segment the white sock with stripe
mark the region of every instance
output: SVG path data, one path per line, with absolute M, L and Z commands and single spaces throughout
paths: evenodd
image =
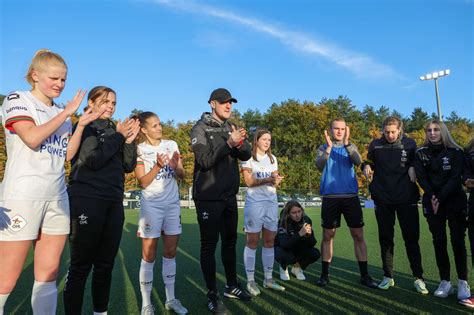
M 153 270 L 155 262 L 149 263 L 142 259 L 139 272 L 139 276 L 140 290 L 142 298 L 142 308 L 143 308 L 151 304 L 151 295 L 153 280 Z
M 273 278 L 272 274 L 273 272 L 274 258 L 274 248 L 269 248 L 263 247 L 262 250 L 262 261 L 264 272 L 264 276 L 266 280 L 272 279 Z
M 255 273 L 256 251 L 258 251 L 256 249 L 252 249 L 246 246 L 245 245 L 244 252 L 244 263 L 247 279 L 247 281 L 255 281 L 254 275 Z
M 174 258 L 169 259 L 169 258 L 162 257 L 162 275 L 165 286 L 166 302 L 170 301 L 174 299 L 175 299 L 175 289 L 176 267 L 176 259 Z

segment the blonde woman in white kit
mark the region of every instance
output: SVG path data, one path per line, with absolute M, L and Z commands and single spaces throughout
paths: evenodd
M 74 114 L 82 101 L 85 92 L 79 90 L 71 101 L 64 107 L 55 103 L 54 99 L 60 96 L 64 88 L 67 77 L 67 66 L 62 57 L 55 53 L 44 49 L 36 52 L 26 75 L 26 80 L 33 88 L 29 91 L 18 91 L 10 93 L 5 99 L 2 106 L 2 123 L 5 129 L 6 148 L 8 156 L 3 183 L 2 202 L 0 213 L 0 314 L 4 314 L 4 307 L 8 297 L 13 290 L 20 275 L 31 245 L 34 244 L 34 275 L 35 279 L 32 291 L 31 304 L 34 315 L 56 314 L 57 300 L 57 290 L 56 281 L 58 274 L 61 255 L 70 227 L 69 204 L 66 189 L 64 163 L 66 159 L 70 160 L 77 150 L 77 144 L 83 127 L 98 117 L 89 111 L 83 114 L 79 122 L 79 127 L 70 140 L 72 128 L 70 116 Z

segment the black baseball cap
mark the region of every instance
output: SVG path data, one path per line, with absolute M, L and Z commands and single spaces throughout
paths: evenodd
M 219 89 L 215 89 L 211 94 L 208 103 L 209 103 L 213 100 L 215 100 L 219 102 L 220 103 L 224 103 L 228 101 L 235 103 L 237 103 L 237 99 L 233 98 L 229 91 L 227 89 L 223 88 L 217 88 Z

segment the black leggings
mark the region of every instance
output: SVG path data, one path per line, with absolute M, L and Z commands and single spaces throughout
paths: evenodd
M 92 280 L 92 295 L 94 312 L 106 312 L 108 307 L 112 271 L 115 258 L 119 248 L 124 220 L 124 213 L 122 201 L 110 201 L 98 199 L 81 197 L 70 197 L 71 219 L 70 250 L 71 259 L 64 290 L 64 300 L 65 314 L 81 314 L 83 298 L 86 281 L 92 266 L 94 266 Z
M 292 265 L 293 264 L 298 263 L 303 270 L 307 268 L 308 265 L 315 262 L 319 259 L 321 255 L 318 249 L 313 247 L 307 248 L 297 251 L 292 251 L 286 250 L 279 246 L 275 246 L 275 260 L 280 264 L 283 269 L 286 269 L 288 265 Z
M 453 251 L 455 264 L 458 276 L 458 279 L 467 280 L 467 256 L 465 243 L 466 217 L 461 215 L 447 218 L 444 212 L 439 213 L 436 215 L 431 214 L 426 216 L 429 227 L 432 234 L 436 260 L 439 271 L 440 279 L 448 281 L 450 280 L 450 264 L 447 245 L 447 240 L 446 221 L 448 222 L 450 233 L 451 244 Z
M 201 268 L 208 290 L 217 291 L 216 282 L 216 272 L 215 251 L 220 234 L 221 237 L 221 257 L 225 272 L 228 286 L 233 286 L 237 284 L 236 267 L 236 249 L 237 231 L 238 215 L 237 202 L 235 197 L 226 200 L 218 201 L 195 201 L 197 217 L 200 229 L 201 240 L 200 259 Z

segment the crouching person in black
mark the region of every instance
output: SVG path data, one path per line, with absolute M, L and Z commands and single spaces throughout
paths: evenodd
M 286 204 L 281 212 L 277 235 L 275 241 L 275 260 L 280 263 L 280 279 L 287 281 L 290 279 L 287 267 L 293 264 L 292 273 L 300 280 L 306 280 L 302 270 L 312 263 L 316 262 L 321 256 L 320 251 L 315 247 L 316 241 L 312 227 L 312 222 L 310 218 L 305 215 L 303 207 L 296 200 L 290 200 Z

